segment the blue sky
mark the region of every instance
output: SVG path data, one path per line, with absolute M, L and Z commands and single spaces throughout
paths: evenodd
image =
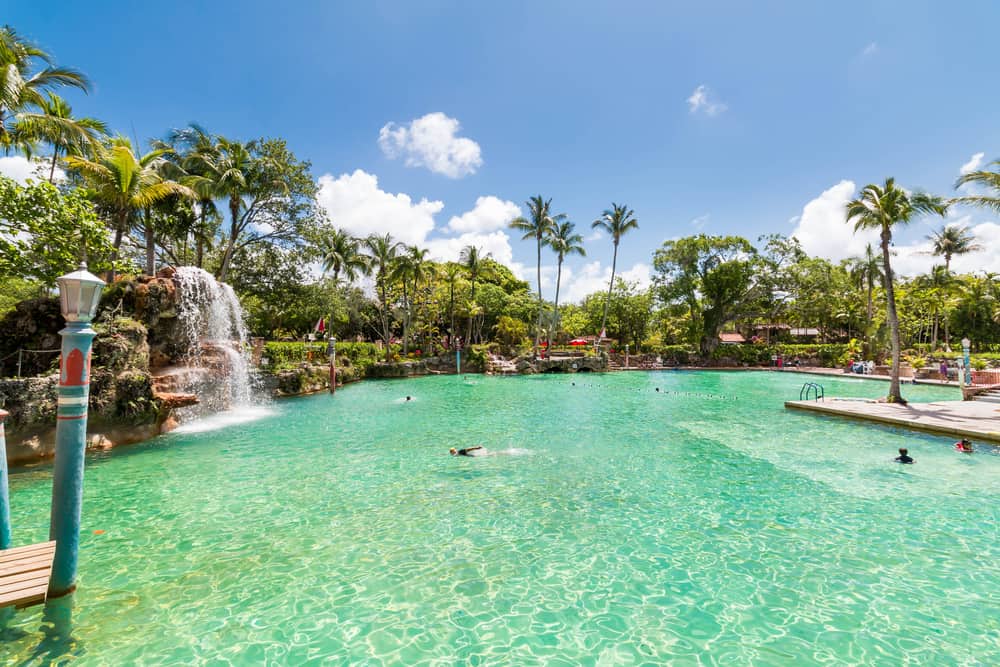
M 841 204 L 858 187 L 893 174 L 905 186 L 949 194 L 962 166 L 1000 158 L 995 27 L 1000 24 L 1000 5 L 985 0 L 953 6 L 930 2 L 741 2 L 683 3 L 640 2 L 334 2 L 7 3 L 2 19 L 95 81 L 92 96 L 69 94 L 77 112 L 101 117 L 118 131 L 145 140 L 191 120 L 231 137 L 282 136 L 314 169 L 333 220 L 354 231 L 392 231 L 445 257 L 470 240 L 533 277 L 535 247 L 503 233 L 503 221 L 532 194 L 542 193 L 589 235 L 589 225 L 612 201 L 628 203 L 636 212 L 641 229 L 623 240 L 618 267 L 643 280 L 653 251 L 663 240 L 700 231 L 716 234 L 798 233 L 811 251 L 835 258 L 856 253 L 859 242 L 836 220 Z M 610 242 L 602 238 L 587 243 L 588 257 L 569 264 L 570 299 L 597 288 L 610 265 Z M 1000 245 L 1000 227 L 984 213 L 955 212 L 952 218 Z M 919 223 L 901 238 L 904 265 L 920 271 L 919 246 L 929 227 Z M 1000 268 L 1000 257 L 990 252 L 968 259 L 969 268 Z

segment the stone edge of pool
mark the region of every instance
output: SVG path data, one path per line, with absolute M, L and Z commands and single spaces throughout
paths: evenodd
M 989 441 L 1000 445 L 1000 415 L 994 417 L 991 412 L 1000 413 L 992 404 L 978 403 L 971 401 L 952 401 L 928 403 L 912 403 L 905 405 L 844 400 L 831 402 L 803 401 L 785 401 L 785 408 L 836 416 L 851 419 L 901 427 L 939 435 L 949 435 Z

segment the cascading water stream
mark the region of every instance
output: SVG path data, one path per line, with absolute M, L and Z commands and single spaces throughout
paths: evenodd
M 178 385 L 184 392 L 197 394 L 200 404 L 180 410 L 178 416 L 182 422 L 223 411 L 239 411 L 258 406 L 263 402 L 258 375 L 251 362 L 248 344 L 248 334 L 244 321 L 242 309 L 233 290 L 229 285 L 216 281 L 212 275 L 202 269 L 194 267 L 179 267 L 174 277 L 179 292 L 178 323 L 187 347 L 185 367 L 178 375 Z

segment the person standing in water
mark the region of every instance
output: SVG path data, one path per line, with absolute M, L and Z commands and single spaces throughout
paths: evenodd
M 899 448 L 899 452 L 900 456 L 896 457 L 893 461 L 903 464 L 912 464 L 915 462 L 913 458 L 908 455 L 908 448 Z

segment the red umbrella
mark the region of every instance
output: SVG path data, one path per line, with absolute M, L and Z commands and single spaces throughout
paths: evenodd
M 578 346 L 587 345 L 588 343 L 589 342 L 581 338 L 577 338 L 570 341 L 569 340 L 569 345 L 574 346 Z

